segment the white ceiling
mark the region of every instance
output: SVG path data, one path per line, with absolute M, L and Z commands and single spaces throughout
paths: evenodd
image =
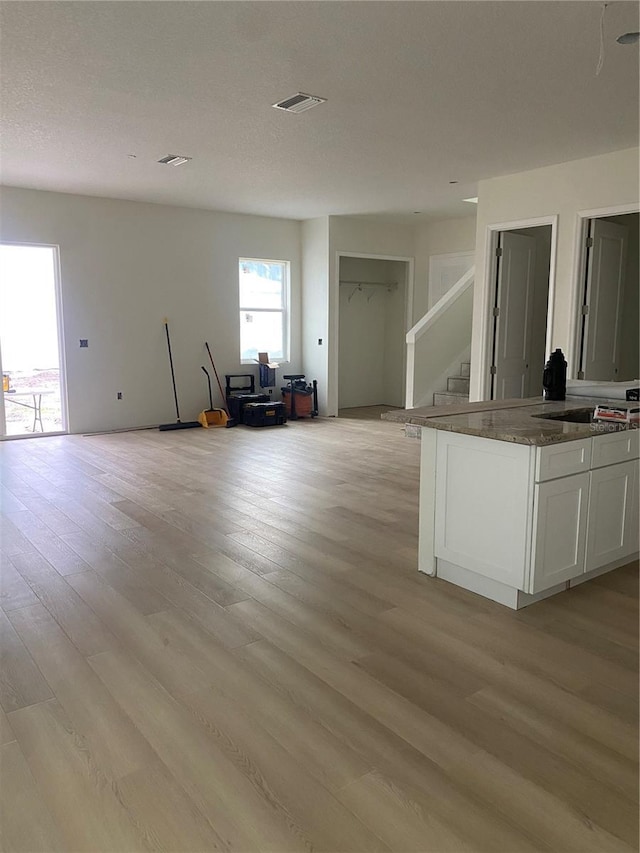
M 295 218 L 337 214 L 365 215 L 472 214 L 461 198 L 475 195 L 477 180 L 638 145 L 638 48 L 614 42 L 623 31 L 638 30 L 638 2 L 611 2 L 606 11 L 605 64 L 597 78 L 601 2 L 537 2 L 447 1 L 255 2 L 10 2 L 2 3 L 1 180 L 8 185 Z M 272 109 L 271 104 L 299 91 L 327 98 L 328 102 L 298 116 Z M 166 154 L 188 154 L 194 161 L 178 168 L 156 164 Z

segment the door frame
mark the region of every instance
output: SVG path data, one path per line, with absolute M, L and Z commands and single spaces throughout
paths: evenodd
M 339 324 L 340 302 L 339 296 L 340 260 L 344 257 L 402 262 L 406 263 L 405 312 L 405 334 L 413 324 L 414 276 L 414 258 L 406 256 L 385 255 L 360 252 L 336 251 L 333 266 L 333 281 L 330 281 L 330 307 L 333 299 L 333 309 L 329 313 L 329 322 L 333 329 L 333 333 L 329 337 L 330 346 L 329 353 L 327 398 L 328 402 L 328 416 L 335 417 L 338 413 L 339 387 Z M 406 375 L 406 344 L 403 340 L 403 376 Z M 405 384 L 403 384 L 403 407 L 405 400 Z
M 64 331 L 63 314 L 62 285 L 60 254 L 60 246 L 56 244 L 35 242 L 26 242 L 7 240 L 0 240 L 0 245 L 5 246 L 48 248 L 53 250 L 53 268 L 56 311 L 58 351 L 60 370 L 59 382 L 60 386 L 61 414 L 64 429 L 53 432 L 32 433 L 14 436 L 5 436 L 0 429 L 0 441 L 17 440 L 69 434 L 68 405 Z M 0 403 L 0 416 L 5 429 L 4 394 Z M 2 356 L 0 347 L 0 373 L 2 366 Z
M 571 279 L 573 291 L 570 303 L 572 307 L 570 319 L 570 352 L 567 356 L 568 368 L 568 376 L 576 379 L 580 368 L 582 315 L 581 311 L 585 280 L 587 271 L 586 265 L 587 261 L 586 242 L 588 235 L 589 222 L 593 219 L 630 214 L 640 213 L 640 206 L 638 202 L 626 204 L 578 211 L 576 217 L 574 239 L 574 254 Z
M 558 214 L 491 224 L 487 225 L 485 237 L 485 257 L 490 260 L 486 265 L 484 288 L 486 299 L 483 315 L 485 330 L 483 337 L 483 352 L 481 361 L 482 389 L 482 399 L 491 400 L 491 375 L 490 371 L 493 351 L 493 339 L 494 333 L 493 314 L 497 285 L 497 261 L 496 252 L 500 232 L 525 229 L 547 225 L 551 225 L 551 237 L 549 275 L 549 286 L 547 302 L 547 321 L 545 343 L 545 352 L 550 352 L 553 329 L 557 251 Z

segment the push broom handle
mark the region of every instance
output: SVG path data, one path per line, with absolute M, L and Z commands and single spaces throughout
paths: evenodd
M 213 410 L 212 391 L 211 386 L 210 377 L 208 372 L 204 366 L 201 366 L 201 368 L 205 374 L 207 378 L 209 395 L 210 401 L 210 410 Z
M 172 380 L 173 391 L 175 403 L 177 421 L 180 422 L 180 418 L 177 394 L 171 348 L 169 332 L 168 322 L 165 318 L 164 324 L 166 335 L 168 351 Z
M 219 378 L 212 356 L 209 346 L 208 342 L 205 342 L 205 345 L 216 379 L 221 395 L 223 402 L 223 408 L 229 417 L 229 412 L 226 403 L 226 397 L 221 385 Z

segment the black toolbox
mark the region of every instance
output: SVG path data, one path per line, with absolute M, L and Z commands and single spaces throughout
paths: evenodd
M 244 423 L 243 414 L 245 406 L 249 403 L 268 403 L 270 399 L 268 395 L 261 393 L 255 393 L 255 379 L 253 375 L 249 374 L 225 374 L 226 384 L 225 394 L 229 416 L 239 424 Z M 239 380 L 245 384 L 240 385 L 236 384 L 232 385 L 232 380 Z
M 242 410 L 243 418 L 243 423 L 248 426 L 259 427 L 277 425 L 281 425 L 286 423 L 286 416 L 284 403 L 271 401 L 273 402 L 253 402 L 245 403 Z

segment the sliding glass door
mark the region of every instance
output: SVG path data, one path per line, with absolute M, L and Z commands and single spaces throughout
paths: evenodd
M 64 364 L 61 334 L 57 246 L 15 244 L 0 244 L 0 367 L 2 375 L 2 405 L 0 409 L 0 438 L 21 437 L 65 432 L 67 428 Z

